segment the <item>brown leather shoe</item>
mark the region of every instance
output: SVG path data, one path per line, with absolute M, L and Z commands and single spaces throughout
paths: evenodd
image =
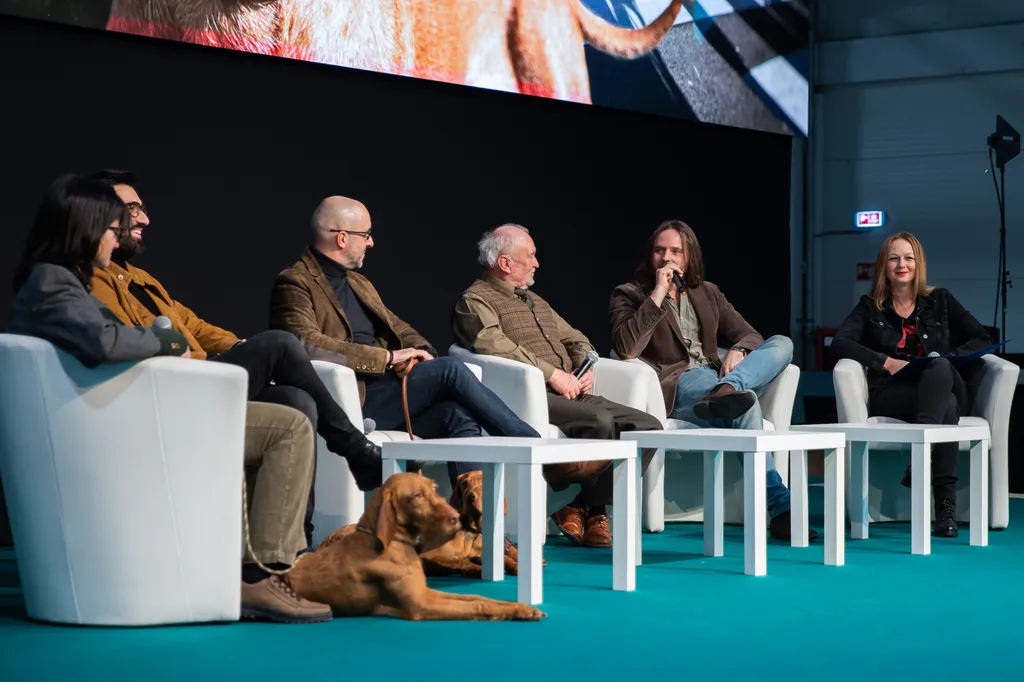
M 608 518 L 606 514 L 589 516 L 586 521 L 586 528 L 583 540 L 583 546 L 588 547 L 597 548 L 602 547 L 606 548 L 612 546 L 612 538 L 608 523 Z
M 252 620 L 260 619 L 292 624 L 297 624 L 326 622 L 332 620 L 332 612 L 329 606 L 306 600 L 293 591 L 285 579 L 275 576 L 271 576 L 256 583 L 251 584 L 243 582 L 241 593 L 241 618 Z
M 731 420 L 740 416 L 750 409 L 756 401 L 756 395 L 750 391 L 738 391 L 729 384 L 721 383 L 699 399 L 693 408 L 694 414 L 701 420 L 720 419 Z
M 584 509 L 572 507 L 567 505 L 550 516 L 551 518 L 562 533 L 568 538 L 570 542 L 576 545 L 582 544 L 584 540 Z

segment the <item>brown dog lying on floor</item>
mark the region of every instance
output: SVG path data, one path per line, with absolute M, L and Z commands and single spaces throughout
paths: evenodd
M 482 554 L 483 550 L 482 523 L 483 478 L 480 469 L 458 475 L 449 503 L 460 515 L 461 528 L 452 539 L 440 547 L 422 554 L 421 559 L 425 574 L 432 577 L 456 575 L 478 579 L 482 578 Z M 504 567 L 507 574 L 518 575 L 518 550 L 506 538 L 504 556 Z M 336 530 L 321 542 L 321 548 L 355 531 L 357 524 L 351 524 Z M 504 509 L 507 515 L 507 502 Z
M 302 556 L 287 577 L 288 584 L 301 596 L 312 601 L 330 605 L 335 616 L 391 615 L 411 620 L 538 620 L 546 615 L 534 607 L 516 602 L 498 601 L 475 595 L 450 594 L 428 588 L 420 557 L 424 553 L 442 546 L 456 536 L 460 528 L 459 513 L 437 494 L 435 482 L 419 474 L 403 473 L 390 477 L 374 495 L 354 532 L 330 536 L 314 553 Z

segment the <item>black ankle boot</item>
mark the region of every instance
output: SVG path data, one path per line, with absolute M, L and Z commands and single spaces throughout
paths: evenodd
M 947 498 L 941 498 L 935 500 L 935 521 L 933 527 L 933 535 L 936 537 L 945 537 L 950 538 L 958 536 L 958 525 L 955 519 L 955 500 Z
M 381 448 L 367 439 L 356 451 L 346 455 L 349 467 L 359 489 L 365 492 L 380 487 L 382 480 L 382 465 Z

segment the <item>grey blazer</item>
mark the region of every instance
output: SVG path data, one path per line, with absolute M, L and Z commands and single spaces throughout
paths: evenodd
M 96 298 L 91 295 L 71 271 L 58 265 L 42 263 L 34 266 L 13 300 L 11 316 L 6 332 L 45 339 L 74 356 L 87 367 L 95 367 L 104 362 L 135 361 L 159 355 L 181 355 L 189 348 L 183 336 L 172 330 L 125 326 Z

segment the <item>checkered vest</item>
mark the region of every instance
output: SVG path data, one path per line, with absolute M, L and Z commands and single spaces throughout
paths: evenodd
M 489 304 L 498 314 L 500 327 L 503 333 L 514 342 L 530 351 L 539 358 L 564 371 L 571 372 L 573 368 L 571 360 L 564 346 L 559 340 L 552 308 L 544 299 L 532 292 L 527 294 L 533 303 L 533 309 L 518 296 L 504 291 L 483 280 L 477 279 L 465 293 L 477 296 Z

